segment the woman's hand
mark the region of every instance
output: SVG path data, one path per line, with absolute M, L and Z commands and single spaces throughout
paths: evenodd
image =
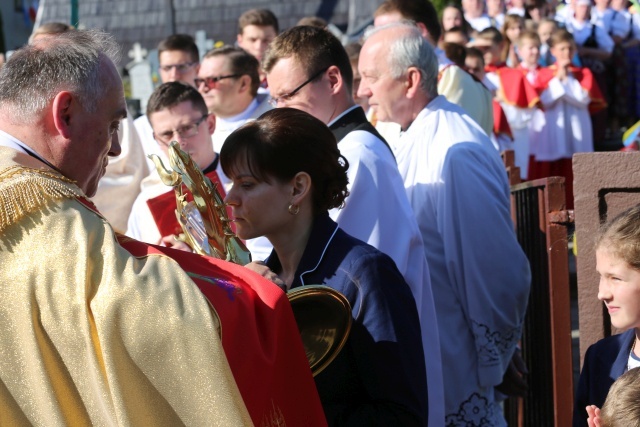
M 245 265 L 246 268 L 255 272 L 279 286 L 283 291 L 287 292 L 287 287 L 283 280 L 275 273 L 267 267 L 265 263 L 261 261 L 255 261 Z
M 162 246 L 171 247 L 171 248 L 187 252 L 193 252 L 192 248 L 186 243 L 180 240 L 174 235 L 169 235 L 161 238 L 158 244 Z
M 600 416 L 600 409 L 594 405 L 586 406 L 586 410 L 588 414 L 588 420 L 587 418 L 588 426 L 589 427 L 601 427 Z

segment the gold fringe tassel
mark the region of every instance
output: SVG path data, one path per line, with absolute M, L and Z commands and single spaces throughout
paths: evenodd
M 85 197 L 82 191 L 73 181 L 53 171 L 28 168 L 17 165 L 6 169 L 0 172 L 0 233 L 9 226 L 19 221 L 27 215 L 39 209 L 54 199 Z

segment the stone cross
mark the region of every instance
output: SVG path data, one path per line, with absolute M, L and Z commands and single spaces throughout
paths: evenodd
M 134 60 L 127 65 L 131 83 L 131 97 L 140 101 L 141 110 L 145 111 L 147 102 L 154 89 L 151 73 L 151 67 L 149 62 L 145 60 L 145 56 L 147 53 L 146 49 L 143 49 L 139 43 L 135 43 L 132 50 L 128 52 L 129 56 Z
M 142 48 L 140 44 L 136 42 L 133 46 L 133 49 L 128 52 L 128 56 L 133 59 L 133 63 L 138 63 L 143 62 L 147 54 L 147 50 Z

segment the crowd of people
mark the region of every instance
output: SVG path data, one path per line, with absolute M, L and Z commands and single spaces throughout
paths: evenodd
M 429 0 L 383 0 L 374 13 L 373 25 L 359 42 L 344 46 L 321 19 L 308 18 L 282 32 L 272 11 L 254 8 L 239 16 L 237 40 L 201 53 L 190 35 L 174 34 L 158 42 L 160 83 L 135 121 L 127 111 L 117 66 L 117 45 L 107 33 L 47 23 L 0 70 L 0 251 L 4 263 L 0 317 L 8 320 L 0 333 L 0 424 L 239 425 L 363 425 L 505 426 L 501 401 L 526 390 L 526 370 L 518 349 L 530 289 L 531 271 L 511 225 L 509 184 L 500 152 L 512 148 L 523 179 L 564 175 L 571 207 L 571 157 L 576 152 L 591 151 L 606 131 L 597 120 L 623 127 L 635 118 L 635 97 L 617 98 L 621 77 L 607 78 L 609 72 L 634 72 L 636 21 L 620 0 L 555 5 L 541 0 L 463 0 L 462 7 L 446 6 L 440 17 Z M 175 140 L 219 191 L 237 236 L 244 241 L 254 260 L 243 267 L 195 254 L 182 237 L 174 191 L 165 185 L 152 156 L 168 165 L 171 142 Z M 341 293 L 350 304 L 353 325 L 343 348 L 327 367 L 312 378 L 285 293 L 311 285 L 324 285 Z M 612 381 L 595 389 L 588 378 L 604 374 L 591 367 L 582 376 L 575 425 L 610 425 L 611 403 L 602 407 Z M 607 230 L 600 241 L 599 272 L 608 277 L 604 262 L 636 266 L 616 249 L 618 242 Z M 640 322 L 625 322 L 624 327 L 640 329 Z M 623 337 L 627 353 L 632 338 Z

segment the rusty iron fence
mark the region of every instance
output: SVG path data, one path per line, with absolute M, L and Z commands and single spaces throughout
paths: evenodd
M 527 378 L 529 388 L 525 398 L 510 398 L 505 403 L 505 416 L 510 427 L 521 427 L 570 426 L 572 421 L 573 397 L 573 383 L 568 246 L 568 228 L 573 222 L 573 211 L 566 210 L 564 178 L 553 177 L 519 183 L 519 169 L 513 166 L 513 156 L 506 152 L 503 157 L 511 185 L 511 209 L 518 240 L 529 260 L 532 274 L 531 292 L 521 341 L 522 355 L 529 371 Z

